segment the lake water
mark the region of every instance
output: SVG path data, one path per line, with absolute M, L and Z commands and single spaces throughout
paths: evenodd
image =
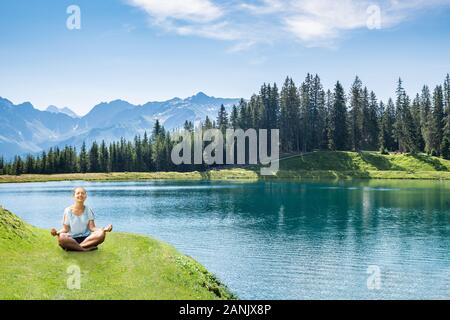
M 299 182 L 217 183 L 207 182 L 155 182 L 59 182 L 0 185 L 0 204 L 30 223 L 43 228 L 60 227 L 64 208 L 71 204 L 71 188 L 79 185 L 87 188 L 89 196 L 87 203 L 95 210 L 97 225 L 114 224 L 115 230 L 145 234 L 170 243 L 183 253 L 192 256 L 214 274 L 242 299 L 450 299 L 450 182 L 382 181 L 311 183 Z

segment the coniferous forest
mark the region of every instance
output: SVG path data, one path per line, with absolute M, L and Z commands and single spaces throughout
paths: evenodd
M 192 122 L 185 121 L 184 129 L 191 132 L 195 130 L 216 128 L 223 131 L 228 128 L 252 129 L 280 129 L 281 153 L 302 153 L 318 150 L 344 151 L 370 151 L 412 153 L 423 152 L 450 160 L 450 78 L 448 73 L 443 84 L 430 89 L 426 84 L 416 96 L 408 96 L 400 78 L 397 84 L 395 98 L 384 102 L 378 100 L 376 94 L 363 85 L 362 81 L 357 76 L 347 93 L 339 81 L 332 90 L 325 90 L 318 75 L 308 74 L 303 82 L 298 86 L 288 76 L 280 90 L 276 84 L 263 84 L 258 94 L 254 94 L 249 100 L 242 100 L 228 113 L 223 105 L 220 110 L 216 119 L 206 118 L 197 129 Z M 174 171 L 205 170 L 207 165 L 174 165 L 171 160 L 171 151 L 175 142 L 172 133 L 165 130 L 158 120 L 148 134 L 135 137 L 133 141 L 121 140 L 107 144 L 103 141 L 89 145 L 83 144 L 79 151 L 73 146 L 58 147 L 52 148 L 38 155 L 17 156 L 10 162 L 0 156 L 0 174 L 10 174 L 15 175 L 33 173 L 45 174 L 62 173 Z

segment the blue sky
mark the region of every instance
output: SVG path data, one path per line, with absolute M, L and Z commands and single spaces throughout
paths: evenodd
M 85 114 L 97 103 L 121 98 L 136 104 L 179 97 L 184 98 L 201 91 L 213 96 L 249 98 L 265 82 L 277 82 L 280 86 L 287 75 L 292 76 L 298 85 L 303 80 L 307 72 L 320 74 L 325 88 L 331 88 L 338 79 L 348 90 L 356 74 L 383 101 L 394 94 L 397 79 L 401 75 L 409 94 L 414 95 L 425 84 L 432 86 L 443 82 L 445 76 L 450 70 L 450 0 L 383 0 L 379 1 L 353 0 L 263 0 L 255 1 L 233 0 L 117 0 L 103 1 L 81 0 L 43 0 L 30 2 L 25 0 L 1 0 L 0 5 L 0 95 L 16 103 L 29 101 L 42 110 L 51 104 L 61 107 L 68 106 L 80 114 Z M 69 5 L 78 5 L 81 11 L 81 30 L 70 30 L 65 26 L 69 15 L 66 11 Z

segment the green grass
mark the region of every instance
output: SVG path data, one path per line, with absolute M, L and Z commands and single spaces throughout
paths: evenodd
M 394 154 L 384 155 L 374 152 L 316 152 L 280 161 L 280 167 L 283 170 L 322 170 L 345 171 L 404 171 L 415 172 L 424 171 L 428 172 L 433 171 L 450 171 L 450 161 L 435 157 L 433 157 L 423 154 L 416 155 L 406 154 Z
M 368 179 L 431 179 L 436 180 L 441 179 L 450 180 L 450 161 L 424 154 L 413 155 L 409 154 L 391 154 L 385 155 L 375 152 L 313 152 L 280 161 L 280 170 L 275 178 L 288 179 L 349 179 L 353 178 Z
M 183 173 L 177 172 L 139 172 L 68 174 L 38 175 L 24 175 L 16 176 L 0 175 L 0 183 L 42 182 L 51 181 L 73 181 L 77 180 L 94 181 L 127 181 L 150 180 L 189 180 L 194 181 L 209 180 L 226 181 L 230 180 L 253 181 L 260 179 L 350 179 L 354 178 L 363 179 L 417 179 L 440 180 L 450 180 L 450 161 L 424 154 L 393 154 L 383 155 L 377 152 L 341 152 L 319 151 L 290 157 L 280 161 L 280 170 L 276 176 L 260 176 L 259 166 L 254 165 L 240 168 L 187 172 Z
M 208 180 L 242 180 L 252 181 L 260 179 L 256 170 L 252 170 L 239 168 L 235 168 L 233 169 L 210 170 L 209 171 L 202 173 L 203 179 Z
M 188 181 L 213 180 L 257 180 L 258 176 L 254 171 L 236 168 L 231 169 L 217 170 L 211 170 L 204 172 L 192 171 L 194 172 L 131 172 L 109 173 L 89 173 L 59 174 L 26 174 L 17 176 L 9 175 L 0 175 L 0 183 L 15 183 L 36 182 L 59 181 L 77 181 L 81 180 L 88 181 L 127 181 L 150 180 L 184 180 Z
M 118 181 L 141 180 L 202 180 L 204 176 L 199 172 L 195 171 L 193 172 L 130 172 L 108 173 L 85 173 L 63 174 L 26 174 L 18 176 L 4 175 L 0 175 L 0 183 L 7 183 L 36 182 L 59 181 L 74 181 L 78 180 L 91 181 Z
M 105 243 L 101 245 L 97 251 L 81 253 L 63 251 L 57 244 L 56 239 L 50 236 L 49 231 L 30 226 L 8 211 L 0 207 L 0 299 L 154 299 L 232 299 L 237 298 L 210 273 L 202 266 L 191 258 L 181 254 L 169 245 L 148 237 L 131 234 L 113 232 L 107 236 Z M 74 266 L 80 270 L 80 289 L 69 289 L 67 283 L 73 275 L 71 269 Z

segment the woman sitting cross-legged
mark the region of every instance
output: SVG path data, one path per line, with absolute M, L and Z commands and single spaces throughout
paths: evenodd
M 87 191 L 83 188 L 76 188 L 73 193 L 73 195 L 75 202 L 71 207 L 66 208 L 64 212 L 63 227 L 61 230 L 51 229 L 52 236 L 58 236 L 59 245 L 64 249 L 68 251 L 80 251 L 82 252 L 97 249 L 97 246 L 105 241 L 106 233 L 112 231 L 112 224 L 104 228 L 96 228 L 94 220 L 94 213 L 90 208 L 84 205 L 84 203 L 87 198 Z

